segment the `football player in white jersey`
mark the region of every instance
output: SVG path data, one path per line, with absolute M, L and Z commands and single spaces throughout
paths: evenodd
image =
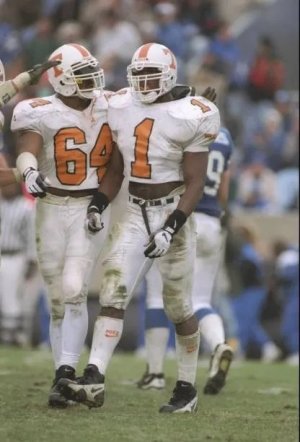
M 39 197 L 37 203 L 36 230 L 36 238 L 39 266 L 48 291 L 51 317 L 50 326 L 50 338 L 54 362 L 56 371 L 48 402 L 52 407 L 65 407 L 68 401 L 57 391 L 56 384 L 60 377 L 74 379 L 76 366 L 86 338 L 88 319 L 86 302 L 88 277 L 105 236 L 108 225 L 109 212 L 105 213 L 104 228 L 95 238 L 88 230 L 85 225 L 87 208 L 105 172 L 112 150 L 112 137 L 107 121 L 107 101 L 104 91 L 104 74 L 97 61 L 84 46 L 76 44 L 65 44 L 52 53 L 48 60 L 59 60 L 60 64 L 48 71 L 48 78 L 56 93 L 47 97 L 23 101 L 16 106 L 11 123 L 12 130 L 18 133 L 17 144 L 19 155 L 17 159 L 17 167 L 24 180 L 28 192 L 35 197 Z
M 191 96 L 189 87 L 176 86 L 177 68 L 175 56 L 167 47 L 154 43 L 149 43 L 137 49 L 128 68 L 128 79 L 130 88 L 126 88 L 113 95 L 109 101 L 108 120 L 118 147 L 114 149 L 108 171 L 88 208 L 88 225 L 91 232 L 101 229 L 106 208 L 118 192 L 124 176 L 129 183 L 129 201 L 122 220 L 113 226 L 110 237 L 110 249 L 103 262 L 103 277 L 100 290 L 101 314 L 96 320 L 89 362 L 80 381 L 60 380 L 58 385 L 65 397 L 85 404 L 90 407 L 102 406 L 104 399 L 104 377 L 107 366 L 122 334 L 124 312 L 138 284 L 156 258 L 164 283 L 163 296 L 166 313 L 176 327 L 178 379 L 170 402 L 160 408 L 160 412 L 194 412 L 197 405 L 197 392 L 195 386 L 199 341 L 198 321 L 193 313 L 191 297 L 193 268 L 195 253 L 195 224 L 191 214 L 202 193 L 206 175 L 209 145 L 218 134 L 220 123 L 219 112 L 215 105 L 203 97 Z
M 220 219 L 221 215 L 227 204 L 229 184 L 229 165 L 233 147 L 233 142 L 229 131 L 222 127 L 216 139 L 210 147 L 207 175 L 203 196 L 195 208 L 195 214 L 197 238 L 197 253 L 195 266 L 192 296 L 194 309 L 196 316 L 199 321 L 200 334 L 205 340 L 212 354 L 208 378 L 204 388 L 204 394 L 216 394 L 223 388 L 233 356 L 233 350 L 225 341 L 224 327 L 221 319 L 211 304 L 214 286 L 221 259 L 224 239 L 222 232 Z M 165 387 L 165 381 L 163 371 L 163 365 L 169 334 L 169 323 L 164 311 L 162 298 L 163 284 L 156 261 L 147 274 L 146 279 L 147 292 L 145 322 L 146 327 L 145 339 L 147 370 L 137 385 L 140 389 L 160 389 Z

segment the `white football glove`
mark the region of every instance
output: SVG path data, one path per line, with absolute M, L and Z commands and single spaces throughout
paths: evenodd
M 104 228 L 104 224 L 101 218 L 101 214 L 98 211 L 94 210 L 90 210 L 87 214 L 87 218 L 86 222 L 87 228 L 90 233 L 95 234 Z
M 37 170 L 31 167 L 28 167 L 24 172 L 23 177 L 25 184 L 26 189 L 30 195 L 31 194 L 34 197 L 40 197 L 42 198 L 46 196 L 47 187 L 50 185 L 50 181 L 46 178 Z
M 170 247 L 171 243 L 173 239 L 174 231 L 171 227 L 165 227 L 160 229 L 154 234 L 150 236 L 149 242 L 146 246 L 144 253 L 145 257 L 154 258 L 160 257 L 166 254 Z

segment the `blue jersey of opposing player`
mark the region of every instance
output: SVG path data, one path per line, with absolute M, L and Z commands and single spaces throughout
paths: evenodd
M 218 192 L 223 172 L 227 170 L 232 152 L 233 148 L 233 140 L 228 130 L 222 127 L 215 141 L 210 145 L 210 149 L 207 170 L 207 176 L 202 199 L 198 203 L 195 210 L 197 212 L 205 213 L 205 214 L 216 217 L 220 217 L 222 210 L 218 198 Z

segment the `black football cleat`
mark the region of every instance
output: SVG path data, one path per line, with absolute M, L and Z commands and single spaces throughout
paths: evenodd
M 66 379 L 60 379 L 57 385 L 60 392 L 66 400 L 69 400 L 84 404 L 90 408 L 101 407 L 104 402 L 104 382 L 105 378 L 99 371 L 97 367 L 93 364 L 89 364 L 85 369 L 82 377 L 75 380 Z
M 233 358 L 233 350 L 229 345 L 225 344 L 219 344 L 216 348 L 211 357 L 210 365 L 209 376 L 206 383 L 204 387 L 203 393 L 209 395 L 214 395 L 218 394 L 225 384 L 227 375 Z
M 58 383 L 61 378 L 64 378 L 70 380 L 75 380 L 75 370 L 73 367 L 66 365 L 62 365 L 56 370 L 55 375 L 48 399 L 48 406 L 55 408 L 66 408 L 69 404 L 65 397 L 61 394 L 58 388 Z
M 198 403 L 197 391 L 191 383 L 183 381 L 177 381 L 175 388 L 173 391 L 173 395 L 168 403 L 162 406 L 159 411 L 161 413 L 194 413 L 197 409 L 197 401 Z

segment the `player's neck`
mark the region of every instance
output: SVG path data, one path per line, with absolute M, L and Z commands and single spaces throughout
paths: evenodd
M 66 97 L 62 95 L 58 94 L 57 93 L 57 97 L 67 106 L 73 109 L 77 110 L 82 111 L 85 109 L 90 105 L 91 101 L 90 99 L 86 99 L 76 96 Z

